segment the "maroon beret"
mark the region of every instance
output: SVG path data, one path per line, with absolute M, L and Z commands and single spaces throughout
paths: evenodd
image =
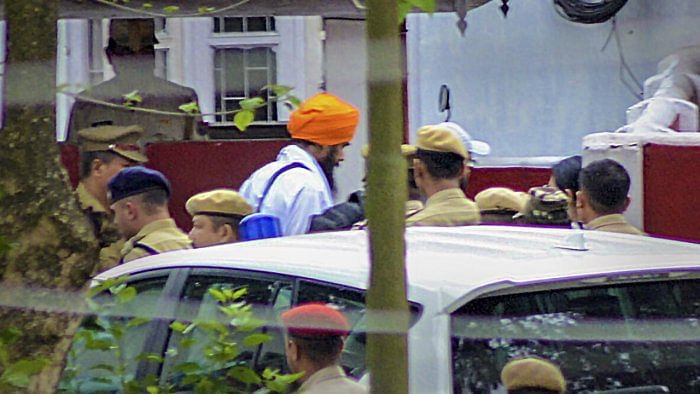
M 281 319 L 289 334 L 301 336 L 346 336 L 349 332 L 350 326 L 344 315 L 339 311 L 321 303 L 308 303 L 293 308 L 281 314 Z

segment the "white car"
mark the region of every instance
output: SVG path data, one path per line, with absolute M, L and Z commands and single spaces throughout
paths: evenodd
M 411 228 L 406 232 L 407 250 L 408 299 L 414 312 L 409 336 L 409 372 L 411 393 L 503 393 L 499 371 L 510 358 L 526 355 L 538 355 L 558 362 L 567 378 L 570 392 L 588 392 L 628 388 L 634 392 L 700 392 L 700 245 L 622 234 L 528 227 L 474 226 L 457 228 Z M 364 363 L 365 337 L 364 304 L 369 274 L 367 232 L 349 231 L 279 238 L 161 254 L 125 264 L 99 275 L 98 280 L 126 275 L 142 297 L 155 295 L 162 305 L 156 308 L 161 318 L 152 322 L 128 342 L 133 350 L 164 354 L 175 333 L 168 329 L 171 318 L 187 309 L 190 316 L 209 316 L 217 312 L 206 292 L 211 286 L 249 287 L 248 302 L 267 306 L 276 314 L 296 304 L 314 301 L 332 303 L 346 313 L 355 325 L 347 343 L 342 365 L 357 378 L 366 372 Z M 276 338 L 247 355 L 257 370 L 264 366 L 285 367 L 281 339 Z M 136 374 L 154 373 L 166 380 L 170 377 L 168 356 L 163 366 L 144 365 L 134 366 Z

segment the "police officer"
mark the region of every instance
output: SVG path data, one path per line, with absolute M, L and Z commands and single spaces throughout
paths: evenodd
M 226 189 L 217 189 L 211 191 L 200 193 L 193 196 L 186 202 L 186 210 L 192 217 L 192 228 L 189 234 L 195 248 L 239 241 L 238 231 L 241 219 L 253 212 L 252 208 L 240 194 L 235 191 Z
M 586 229 L 592 230 L 641 235 L 646 234 L 625 221 L 623 214 L 631 202 L 628 196 L 631 181 L 629 175 L 622 165 L 612 159 L 603 159 L 591 163 L 581 170 L 579 182 L 580 189 L 576 194 L 576 205 L 578 219 L 582 221 Z
M 533 357 L 510 360 L 504 367 L 501 373 L 501 380 L 506 389 L 508 394 L 561 394 L 566 393 L 566 381 L 560 369 L 552 363 L 544 359 Z
M 339 364 L 345 338 L 348 334 L 350 327 L 344 315 L 335 309 L 320 303 L 310 303 L 298 306 L 283 313 L 281 319 L 286 330 L 285 339 L 285 352 L 289 368 L 294 373 L 305 372 L 300 379 L 301 385 L 296 393 L 313 394 L 363 394 L 368 392 L 366 387 L 356 382 L 347 376 Z
M 483 223 L 519 223 L 518 214 L 524 214 L 529 198 L 528 194 L 523 192 L 517 192 L 511 189 L 503 187 L 492 187 L 479 192 L 475 197 L 475 201 L 480 211 Z
M 196 138 L 199 124 L 192 117 L 136 111 L 128 107 L 117 108 L 103 105 L 95 100 L 122 105 L 126 102 L 125 95 L 137 90 L 140 101 L 132 104 L 136 107 L 156 110 L 167 112 L 182 113 L 179 106 L 198 101 L 195 90 L 155 76 L 155 43 L 156 45 L 154 19 L 113 19 L 110 23 L 108 44 L 105 50 L 105 54 L 115 72 L 115 77 L 107 81 L 95 85 L 79 94 L 71 110 L 68 134 L 68 141 L 75 141 L 75 131 L 98 124 L 139 124 L 145 129 L 143 140 L 148 142 L 178 140 Z
M 114 221 L 118 229 L 128 240 L 121 252 L 121 262 L 128 262 L 143 257 L 169 251 L 191 248 L 191 242 L 187 235 L 177 227 L 168 210 L 168 202 L 171 192 L 170 184 L 163 174 L 157 171 L 141 167 L 130 167 L 120 171 L 108 184 L 110 196 L 111 208 L 114 212 Z
M 138 141 L 143 132 L 141 127 L 133 125 L 131 126 L 107 126 L 82 129 L 78 132 L 80 148 L 80 181 L 76 190 L 80 206 L 89 218 L 100 247 L 99 263 L 93 272 L 98 273 L 117 265 L 120 257 L 120 252 L 125 242 L 113 222 L 113 215 L 109 208 L 109 201 L 107 195 L 107 186 L 110 179 L 122 169 L 146 162 L 147 158 L 139 148 Z
M 469 168 L 466 164 L 470 159 L 470 154 L 459 136 L 453 131 L 443 125 L 427 125 L 418 130 L 416 146 L 417 150 L 414 162 L 414 172 L 416 183 L 422 194 L 427 198 L 424 208 L 407 217 L 406 226 L 456 226 L 476 224 L 480 224 L 480 215 L 479 210 L 475 203 L 467 198 L 460 186 L 469 173 Z

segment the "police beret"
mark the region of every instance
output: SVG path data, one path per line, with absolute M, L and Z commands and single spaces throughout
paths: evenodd
M 549 361 L 542 359 L 533 357 L 511 360 L 504 367 L 501 373 L 501 379 L 503 384 L 507 390 L 515 390 L 529 388 L 535 388 L 548 390 L 560 393 L 566 393 L 566 382 L 562 373 L 558 367 Z
M 121 199 L 153 190 L 164 190 L 169 197 L 171 193 L 171 188 L 170 183 L 164 175 L 158 171 L 138 166 L 123 169 L 108 182 L 108 192 L 111 204 Z
M 416 146 L 417 148 L 422 150 L 447 153 L 454 153 L 465 159 L 468 157 L 467 149 L 458 135 L 453 131 L 446 127 L 438 125 L 429 125 L 421 127 L 418 131 Z
M 529 200 L 529 194 L 522 192 L 516 192 L 508 188 L 502 187 L 494 187 L 483 190 L 475 196 L 475 202 L 481 211 L 488 211 L 509 210 L 519 212 L 523 212 L 525 209 Z
M 139 125 L 123 126 L 115 126 L 109 125 L 103 126 L 86 128 L 78 131 L 78 141 L 82 152 L 88 152 L 105 151 L 115 153 L 129 160 L 141 163 L 146 162 L 147 158 L 141 151 L 138 141 L 143 133 L 143 129 Z
M 201 193 L 191 196 L 186 203 L 186 210 L 191 216 L 200 215 L 227 216 L 245 216 L 251 214 L 253 210 L 249 203 L 237 192 L 229 189 L 218 189 Z
M 323 337 L 334 336 L 346 336 L 349 332 L 350 326 L 344 315 L 339 311 L 321 303 L 308 303 L 291 309 L 281 314 L 280 319 L 290 335 Z

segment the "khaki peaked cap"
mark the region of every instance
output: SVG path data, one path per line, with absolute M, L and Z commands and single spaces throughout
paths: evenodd
M 218 189 L 201 193 L 192 196 L 186 203 L 186 210 L 191 216 L 200 215 L 227 216 L 245 216 L 254 212 L 249 203 L 236 191 L 227 189 Z
M 560 393 L 566 393 L 566 381 L 560 369 L 555 365 L 549 361 L 534 357 L 529 357 L 509 361 L 504 367 L 501 373 L 501 381 L 507 390 L 514 390 L 530 388 L 544 389 Z
M 475 197 L 475 202 L 481 211 L 490 211 L 509 210 L 523 213 L 527 206 L 529 199 L 528 193 L 522 192 L 517 192 L 505 187 L 492 187 L 479 192 Z
M 454 153 L 465 159 L 469 157 L 467 150 L 460 138 L 451 130 L 445 126 L 437 125 L 427 125 L 419 128 L 417 135 L 416 147 L 422 150 L 446 153 Z
M 407 160 L 408 168 L 413 168 L 413 159 L 415 155 L 417 150 L 415 146 L 407 144 L 401 144 L 401 153 L 403 157 Z M 361 152 L 363 158 L 367 159 L 369 155 L 370 148 L 369 144 L 362 145 Z
M 129 160 L 141 163 L 147 162 L 147 157 L 143 154 L 138 142 L 143 133 L 143 129 L 139 125 L 123 126 L 118 126 L 109 125 L 105 126 L 92 127 L 79 130 L 78 135 L 78 141 L 81 152 L 113 152 Z

